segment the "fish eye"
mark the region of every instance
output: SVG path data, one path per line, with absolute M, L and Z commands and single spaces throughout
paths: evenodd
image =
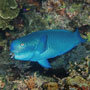
M 22 46 L 24 46 L 24 43 L 19 44 Z

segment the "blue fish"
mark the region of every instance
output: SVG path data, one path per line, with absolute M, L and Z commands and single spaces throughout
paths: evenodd
M 30 61 L 38 62 L 40 65 L 46 68 L 51 68 L 51 66 L 48 61 L 49 58 L 53 58 L 57 56 L 61 55 L 69 51 L 76 46 L 81 43 L 86 41 L 86 39 L 84 39 L 81 37 L 79 32 L 78 29 L 74 32 L 67 30 L 46 30 L 34 32 L 23 37 L 17 39 L 13 41 L 12 42 L 10 48 L 11 53 L 13 53 L 13 58 L 17 60 Z

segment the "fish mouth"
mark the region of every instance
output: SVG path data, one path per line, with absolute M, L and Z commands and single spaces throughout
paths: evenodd
M 11 58 L 14 58 L 15 54 L 14 53 L 10 53 Z

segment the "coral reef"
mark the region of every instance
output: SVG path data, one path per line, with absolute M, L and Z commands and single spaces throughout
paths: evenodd
M 85 1 L 79 0 L 70 0 L 64 1 L 66 0 L 0 0 L 0 51 L 0 90 L 90 90 L 90 14 L 89 16 L 90 9 L 89 0 L 83 0 Z M 67 29 L 73 31 L 77 27 L 78 27 L 82 37 L 88 39 L 84 44 L 79 45 L 74 49 L 68 53 L 59 57 L 54 58 L 49 60 L 52 66 L 52 68 L 48 70 L 47 69 L 43 69 L 36 63 L 34 64 L 30 62 L 18 61 L 10 58 L 9 54 L 9 50 L 10 42 L 15 39 L 19 37 L 21 37 L 27 34 L 38 30 L 53 29 Z M 13 29 L 15 30 L 11 31 L 9 31 Z M 9 30 L 6 29 L 9 28 Z
M 11 30 L 14 28 L 10 23 L 11 20 L 17 17 L 19 13 L 19 9 L 17 4 L 15 0 L 1 0 L 0 3 L 0 27 L 2 30 L 6 30 L 4 29 L 9 28 Z

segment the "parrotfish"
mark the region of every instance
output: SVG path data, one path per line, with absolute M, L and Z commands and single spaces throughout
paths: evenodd
M 25 36 L 24 36 L 12 41 L 10 48 L 11 53 L 13 53 L 13 57 L 15 60 L 30 61 L 38 62 L 39 64 L 45 68 L 51 68 L 51 66 L 49 62 L 48 61 L 49 58 L 53 58 L 60 55 L 64 54 L 69 51 L 73 48 L 77 46 L 79 44 L 86 41 L 86 39 L 84 39 L 81 37 L 79 32 L 78 29 L 74 32 L 73 32 L 69 30 L 43 30 L 35 32 L 33 32 Z

